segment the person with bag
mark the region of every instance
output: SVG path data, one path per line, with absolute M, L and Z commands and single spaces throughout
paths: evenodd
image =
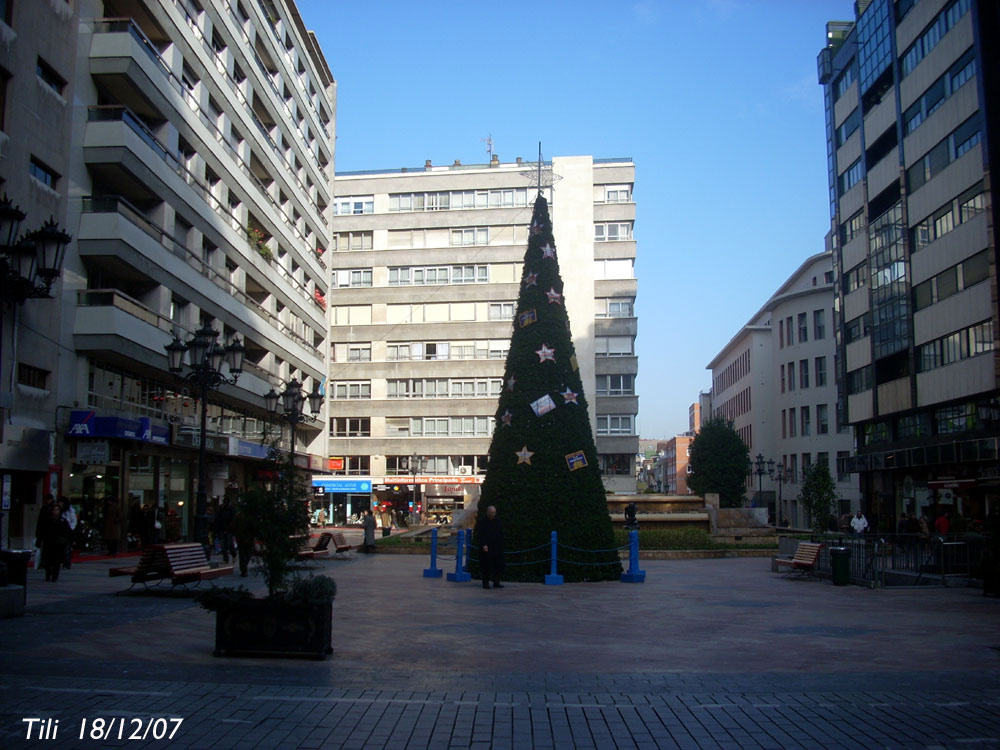
M 40 539 L 42 551 L 42 565 L 46 572 L 46 582 L 56 582 L 65 557 L 66 548 L 72 537 L 72 531 L 58 504 L 54 502 L 47 507 L 46 516 L 42 525 Z

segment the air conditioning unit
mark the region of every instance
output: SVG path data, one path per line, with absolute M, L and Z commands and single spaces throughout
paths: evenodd
M 472 468 L 468 466 L 460 466 L 458 469 L 458 474 L 464 476 L 471 475 Z

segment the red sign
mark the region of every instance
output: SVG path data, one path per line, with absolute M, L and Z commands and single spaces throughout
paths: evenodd
M 344 457 L 329 457 L 329 464 L 328 468 L 332 471 L 342 471 L 344 468 Z

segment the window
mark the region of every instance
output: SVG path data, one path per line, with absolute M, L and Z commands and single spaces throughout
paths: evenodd
M 370 399 L 371 395 L 371 390 L 370 381 L 360 381 L 356 382 L 338 382 L 334 383 L 333 399 Z
M 799 343 L 804 343 L 808 341 L 808 317 L 806 313 L 800 313 L 798 316 L 798 337 Z
M 488 319 L 492 321 L 505 320 L 512 320 L 514 315 L 514 302 L 504 302 L 502 303 L 490 303 L 488 310 Z
M 911 45 L 903 54 L 901 60 L 901 78 L 909 75 L 923 59 L 970 8 L 971 0 L 955 0 L 941 11 L 923 33 Z
M 847 90 L 855 80 L 853 60 L 847 64 L 847 65 L 837 80 L 834 85 L 834 101 L 838 100 Z
M 841 224 L 841 244 L 845 245 L 851 241 L 856 236 L 862 232 L 866 226 L 865 221 L 864 210 L 862 209 L 847 220 Z
M 478 227 L 476 228 L 469 228 L 455 229 L 451 230 L 450 239 L 451 246 L 482 246 L 488 244 L 488 228 L 484 227 Z
M 816 408 L 817 434 L 822 435 L 828 434 L 829 430 L 828 417 L 828 404 L 818 404 Z
M 46 389 L 48 381 L 49 371 L 23 363 L 19 362 L 17 370 L 17 384 L 40 389 Z
M 994 346 L 992 321 L 987 321 L 965 328 L 917 347 L 917 364 L 918 372 L 924 372 L 974 356 L 993 351 Z
M 958 199 L 959 215 L 959 219 L 960 223 L 964 223 L 985 210 L 985 203 L 983 189 L 983 183 L 980 183 L 971 189 L 962 194 Z
M 781 436 L 783 439 L 787 437 L 786 416 L 786 410 L 782 409 L 781 412 Z
M 600 375 L 596 376 L 596 395 L 601 396 L 611 396 L 634 395 L 634 375 L 626 374 L 621 375 Z
M 489 267 L 486 265 L 467 265 L 465 266 L 453 266 L 451 270 L 451 283 L 456 284 L 489 283 Z
M 611 241 L 630 240 L 632 237 L 632 227 L 631 223 L 625 222 L 617 223 L 595 224 L 595 241 Z
M 349 215 L 372 214 L 374 203 L 373 196 L 367 196 L 336 197 L 334 200 L 334 215 Z
M 792 326 L 793 324 L 793 320 L 791 316 L 790 316 L 785 319 L 786 341 L 786 345 L 791 346 L 794 344 L 793 330 Z
M 12 13 L 14 0 L 0 0 L 0 21 L 2 21 L 9 26 L 12 24 Z
M 947 434 L 966 431 L 972 429 L 975 425 L 975 411 L 974 404 L 968 403 L 954 406 L 935 409 L 934 416 L 938 434 Z
M 800 408 L 801 426 L 801 435 L 804 437 L 810 435 L 811 429 L 811 411 L 809 406 L 803 406 Z
M 850 480 L 850 472 L 846 471 L 848 462 L 847 460 L 850 456 L 850 451 L 837 451 L 837 474 L 836 478 L 838 482 L 845 482 Z
M 633 317 L 633 301 L 628 298 L 597 298 L 595 318 L 626 318 Z
M 780 390 L 783 394 L 785 391 L 785 365 L 783 364 L 779 366 L 780 376 Z
M 365 343 L 363 344 L 348 344 L 348 362 L 371 362 L 371 343 Z
M 845 273 L 843 279 L 843 292 L 845 295 L 855 291 L 861 288 L 867 283 L 868 277 L 868 265 L 867 261 L 863 261 L 856 266 Z
M 848 394 L 852 395 L 872 389 L 872 367 L 869 365 L 847 373 Z
M 795 391 L 795 362 L 789 362 L 787 366 L 788 384 L 788 391 Z
M 372 287 L 372 269 L 343 269 L 333 272 L 331 280 L 332 286 L 342 288 L 353 287 L 351 288 Z
M 31 157 L 29 164 L 29 174 L 43 184 L 53 190 L 55 190 L 59 179 L 59 175 L 34 157 Z
M 988 260 L 987 251 L 982 251 L 960 263 L 945 270 L 935 276 L 915 286 L 913 290 L 913 302 L 915 310 L 920 310 L 945 299 L 952 295 L 984 280 L 988 277 Z
M 371 435 L 370 422 L 370 418 L 366 417 L 339 417 L 332 420 L 330 433 L 331 437 L 368 437 Z
M 796 408 L 790 408 L 788 411 L 788 436 L 792 438 L 796 437 L 797 423 Z
M 896 424 L 896 438 L 900 440 L 923 437 L 927 436 L 931 434 L 930 425 L 930 415 L 926 413 L 919 413 L 898 417 Z
M 634 352 L 633 347 L 633 338 L 630 336 L 597 336 L 595 339 L 595 356 L 600 357 L 616 357 L 633 356 Z
M 630 186 L 626 185 L 607 185 L 605 188 L 605 203 L 616 203 L 629 202 L 630 198 Z
M 66 86 L 66 81 L 49 65 L 41 58 L 38 56 L 36 64 L 36 73 L 39 79 L 48 87 L 61 96 Z
M 814 340 L 823 340 L 825 337 L 825 309 L 813 310 L 813 334 Z
M 334 475 L 343 475 L 366 476 L 370 474 L 370 457 L 366 455 L 364 456 L 356 456 L 330 457 L 334 459 L 341 459 L 341 469 L 333 469 Z
M 827 383 L 826 356 L 816 357 L 814 361 L 815 375 L 815 384 L 816 388 L 825 386 Z
M 373 246 L 372 242 L 374 234 L 370 231 L 364 231 L 362 232 L 346 232 L 338 233 L 333 235 L 333 244 L 332 249 L 335 251 L 350 251 L 371 250 Z
M 839 189 L 839 195 L 843 195 L 862 179 L 864 175 L 864 166 L 863 159 L 859 159 L 849 166 L 847 170 L 838 177 Z
M 976 145 L 981 140 L 981 113 L 977 112 L 936 145 L 906 171 L 907 189 L 912 193 L 938 174 L 952 162 L 959 158 Z
M 597 415 L 597 435 L 633 435 L 633 415 Z
M 779 319 L 779 348 L 784 348 L 784 321 Z
M 809 388 L 809 360 L 799 360 L 799 385 L 800 389 L 804 389 Z

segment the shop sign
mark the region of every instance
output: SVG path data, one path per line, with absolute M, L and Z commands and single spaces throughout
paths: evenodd
M 269 451 L 268 446 L 253 442 L 231 437 L 229 440 L 229 445 L 228 454 L 236 456 L 261 459 L 267 459 Z
M 174 445 L 179 447 L 196 448 L 200 447 L 200 436 L 199 432 L 177 432 L 174 437 Z M 229 446 L 228 438 L 219 436 L 205 435 L 205 450 L 209 452 L 227 454 Z
M 1000 466 L 987 466 L 989 467 L 984 467 L 979 470 L 978 475 L 980 479 L 988 479 L 993 480 L 1000 479 Z
M 462 484 L 435 484 L 429 485 L 425 488 L 425 494 L 429 496 L 449 496 L 464 495 L 464 490 Z
M 373 484 L 370 478 L 318 478 L 314 477 L 312 481 L 314 489 L 322 489 L 323 493 L 371 493 Z
M 11 504 L 11 475 L 5 473 L 2 478 L 2 489 L 0 489 L 0 509 L 5 510 L 10 510 Z
M 150 418 L 144 417 L 133 419 L 111 416 L 97 416 L 95 411 L 75 410 L 70 412 L 70 421 L 66 431 L 67 437 L 96 437 L 119 438 L 164 445 L 169 445 L 169 428 L 165 425 L 153 424 Z
M 323 462 L 323 458 L 320 456 L 312 454 L 308 454 L 309 466 L 309 470 L 320 471 L 324 470 Z
M 344 471 L 344 457 L 336 457 L 330 456 L 328 464 L 328 470 L 333 471 Z
M 83 464 L 107 464 L 110 460 L 110 444 L 108 440 L 102 441 L 81 441 L 76 444 L 76 462 Z
M 421 484 L 481 484 L 484 478 L 480 476 L 425 476 L 419 475 L 415 477 L 408 475 L 400 475 L 398 476 L 385 476 L 382 481 L 388 484 L 410 484 L 414 483 Z

